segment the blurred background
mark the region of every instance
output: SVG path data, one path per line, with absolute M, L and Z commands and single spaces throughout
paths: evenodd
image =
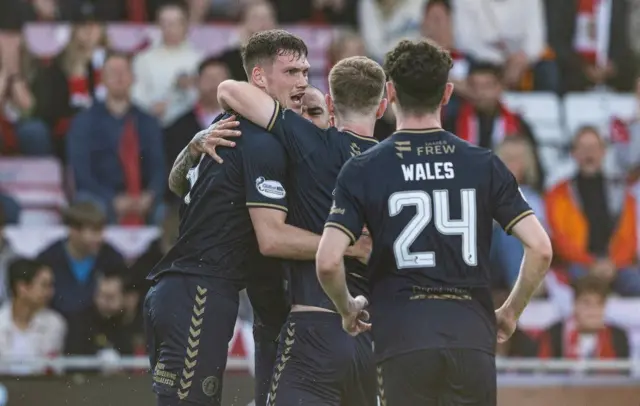
M 513 172 L 524 194 L 552 237 L 556 256 L 547 280 L 523 315 L 515 337 L 497 349 L 500 374 L 500 405 L 637 405 L 640 398 L 640 268 L 638 263 L 640 178 L 640 0 L 0 0 L 0 256 L 0 405 L 152 405 L 140 309 L 147 290 L 146 274 L 177 237 L 177 198 L 167 191 L 167 174 L 178 152 L 221 111 L 216 101 L 217 84 L 228 78 L 246 80 L 239 49 L 252 33 L 281 26 L 302 37 L 309 44 L 310 82 L 325 92 L 327 71 L 342 58 L 364 54 L 382 63 L 385 54 L 402 38 L 430 38 L 451 51 L 455 61 L 450 80 L 457 86 L 455 96 L 443 113 L 443 126 L 462 138 L 495 151 Z M 252 355 L 251 310 L 245 299 L 229 354 L 229 373 L 225 383 L 225 404 L 246 406 L 252 399 Z M 496 307 L 501 304 L 516 279 L 522 255 L 520 243 L 496 227 L 492 247 L 492 268 Z M 376 125 L 376 137 L 382 140 L 394 131 L 394 118 L 390 110 Z M 314 114 L 326 114 L 326 107 L 317 99 Z

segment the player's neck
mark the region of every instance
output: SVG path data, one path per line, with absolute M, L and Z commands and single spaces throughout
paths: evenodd
M 345 131 L 357 134 L 358 135 L 368 137 L 373 137 L 374 130 L 375 124 L 375 118 L 371 119 L 364 117 L 357 119 L 348 119 L 336 117 L 336 123 L 335 121 L 336 128 L 340 131 Z
M 396 112 L 396 127 L 397 131 L 407 130 L 442 128 L 439 109 L 437 112 L 423 115 L 412 115 Z

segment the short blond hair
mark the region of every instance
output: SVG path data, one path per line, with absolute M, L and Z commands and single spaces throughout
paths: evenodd
M 351 113 L 370 114 L 379 104 L 383 96 L 386 77 L 384 71 L 380 65 L 367 57 L 359 56 L 342 59 L 331 70 L 329 74 L 329 82 L 330 92 L 338 114 L 347 114 Z

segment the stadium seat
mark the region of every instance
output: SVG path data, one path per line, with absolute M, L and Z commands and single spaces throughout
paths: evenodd
M 14 197 L 22 207 L 20 223 L 37 225 L 50 224 L 55 224 L 59 222 L 59 210 L 66 205 L 66 198 L 64 192 L 62 167 L 57 159 L 53 158 L 2 158 L 0 162 L 0 190 Z
M 511 110 L 521 115 L 531 127 L 535 137 L 540 145 L 564 145 L 567 140 L 563 130 L 560 112 L 560 100 L 555 94 L 543 92 L 525 93 L 512 93 L 504 93 L 503 100 L 504 104 Z
M 609 128 L 611 119 L 615 117 L 626 120 L 632 118 L 637 112 L 638 104 L 633 94 L 620 94 L 604 92 L 592 92 L 588 93 L 571 93 L 564 97 L 564 113 L 567 129 L 571 135 L 580 127 L 586 125 L 592 125 L 600 129 L 605 138 L 609 138 Z

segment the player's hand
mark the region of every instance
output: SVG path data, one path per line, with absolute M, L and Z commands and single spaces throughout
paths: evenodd
M 497 339 L 498 343 L 503 343 L 507 341 L 511 336 L 514 332 L 517 326 L 517 320 L 513 311 L 503 306 L 495 311 L 496 318 L 498 331 L 497 332 Z
M 368 303 L 367 299 L 363 296 L 357 296 L 356 298 L 350 297 L 348 304 L 347 313 L 342 314 L 343 325 L 343 329 L 351 335 L 355 336 L 363 332 L 370 330 L 372 324 L 368 323 L 370 314 L 364 309 L 367 307 Z
M 347 256 L 352 257 L 356 259 L 362 263 L 366 265 L 368 262 L 372 249 L 372 241 L 370 235 L 368 231 L 365 226 L 360 237 L 353 246 L 349 247 L 346 253 Z
M 240 123 L 236 119 L 234 115 L 213 124 L 208 128 L 197 133 L 189 144 L 189 151 L 194 156 L 198 156 L 204 153 L 208 154 L 218 163 L 223 163 L 223 159 L 217 154 L 216 149 L 218 146 L 229 147 L 235 147 L 236 143 L 225 139 L 225 137 L 237 137 L 241 135 L 241 131 L 233 130 L 238 127 Z

